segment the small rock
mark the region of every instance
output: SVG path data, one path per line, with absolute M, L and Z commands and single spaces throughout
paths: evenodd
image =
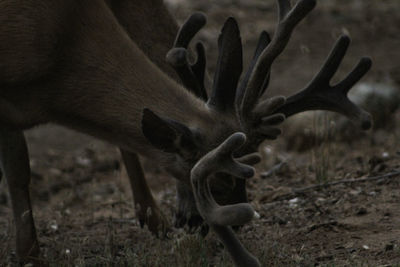
M 56 232 L 58 230 L 58 226 L 57 222 L 53 220 L 53 221 L 50 222 L 49 227 L 52 231 Z
M 368 245 L 363 245 L 362 248 L 366 250 L 369 250 L 370 249 Z
M 289 207 L 290 207 L 294 208 L 298 206 L 299 198 L 294 198 L 290 200 L 289 201 Z
M 361 188 L 357 188 L 357 190 L 351 190 L 349 193 L 354 196 L 358 196 L 362 191 L 362 189 Z
M 67 216 L 71 215 L 71 212 L 69 208 L 65 208 L 67 209 L 63 210 L 63 214 Z
M 77 157 L 76 159 L 76 163 L 82 167 L 87 167 L 91 165 L 92 163 L 92 162 L 89 158 L 83 157 L 79 156 L 81 157 Z

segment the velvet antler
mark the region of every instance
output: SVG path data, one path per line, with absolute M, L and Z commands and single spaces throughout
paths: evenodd
M 226 111 L 235 114 L 235 108 L 234 101 L 235 103 L 236 90 L 240 76 L 242 72 L 242 46 L 239 28 L 235 19 L 233 18 L 228 18 L 223 27 L 220 35 L 218 39 L 219 54 L 217 64 L 211 96 L 208 102 L 209 106 L 220 111 Z
M 237 266 L 260 266 L 259 261 L 243 247 L 229 226 L 238 225 L 242 225 L 251 221 L 257 215 L 249 203 L 245 203 L 223 206 L 219 206 L 215 201 L 211 193 L 208 182 L 208 178 L 215 173 L 226 173 L 239 178 L 251 178 L 254 174 L 254 169 L 250 166 L 239 162 L 233 158 L 232 154 L 244 144 L 246 140 L 246 136 L 242 133 L 235 133 L 228 138 L 219 146 L 204 156 L 193 168 L 191 172 L 191 178 L 192 186 L 197 207 L 199 212 L 203 218 L 213 229 L 217 234 L 230 254 Z M 246 160 L 255 160 L 247 158 Z
M 317 75 L 313 79 L 306 88 L 287 99 L 286 104 L 275 111 L 284 114 L 288 117 L 304 111 L 320 109 L 334 111 L 344 115 L 360 125 L 362 129 L 366 130 L 370 128 L 372 124 L 370 114 L 360 108 L 348 99 L 347 94 L 354 84 L 358 82 L 366 73 L 370 69 L 372 64 L 371 59 L 367 57 L 363 57 L 352 71 L 348 75 L 344 80 L 333 86 L 330 85 L 330 81 L 336 72 L 345 55 L 351 39 L 347 36 L 341 36 L 336 43 L 325 63 Z
M 253 110 L 259 99 L 260 94 L 264 89 L 263 85 L 270 72 L 270 68 L 273 62 L 285 48 L 288 42 L 292 32 L 295 27 L 315 6 L 315 0 L 301 0 L 292 8 L 289 0 L 277 0 L 279 9 L 279 21 L 277 25 L 276 31 L 271 41 L 258 58 L 257 62 L 250 76 L 250 78 L 246 87 L 240 89 L 245 91 L 237 93 L 244 97 L 236 99 L 236 104 L 240 120 L 243 125 L 246 125 L 250 122 L 254 122 L 253 114 Z
M 207 100 L 207 94 L 204 85 L 204 79 L 206 64 L 206 60 L 204 46 L 200 42 L 196 44 L 197 60 L 194 64 L 190 64 L 188 60 L 187 50 L 191 40 L 196 34 L 206 23 L 206 17 L 201 13 L 192 14 L 181 27 L 175 40 L 173 48 L 169 51 L 166 57 L 168 63 L 170 63 L 175 69 L 185 87 L 196 95 L 204 100 Z

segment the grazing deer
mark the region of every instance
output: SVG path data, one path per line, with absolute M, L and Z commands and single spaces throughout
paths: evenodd
M 85 1 L 55 0 L 38 2 L 31 0 L 17 2 L 9 0 L 1 2 L 0 37 L 5 41 L 0 44 L 1 61 L 0 66 L 0 120 L 3 126 L 0 132 L 0 150 L 1 168 L 7 180 L 11 197 L 16 228 L 17 255 L 24 261 L 37 259 L 39 251 L 28 190 L 30 177 L 28 154 L 22 131 L 39 124 L 56 123 L 103 139 L 120 147 L 132 181 L 136 201 L 154 210 L 158 209 L 146 185 L 136 153 L 155 159 L 171 174 L 189 188 L 201 216 L 219 236 L 238 266 L 259 266 L 259 261 L 243 248 L 229 226 L 247 223 L 254 217 L 254 211 L 248 203 L 219 206 L 215 201 L 208 185 L 211 176 L 215 182 L 222 176 L 241 178 L 251 177 L 255 171 L 250 166 L 260 158 L 252 153 L 265 138 L 274 139 L 281 131 L 275 127 L 287 116 L 311 109 L 326 109 L 339 112 L 361 123 L 364 129 L 370 126 L 370 117 L 347 99 L 346 93 L 370 68 L 370 60 L 364 58 L 345 80 L 332 88 L 329 83 L 343 57 L 349 42 L 347 36 L 340 39 L 320 72 L 306 88 L 288 99 L 281 97 L 258 101 L 268 85 L 271 64 L 285 47 L 294 28 L 315 6 L 315 0 L 300 0 L 293 8 L 288 0 L 279 0 L 279 23 L 272 41 L 266 33 L 262 34 L 249 70 L 238 86 L 242 65 L 242 51 L 239 30 L 234 18 L 227 19 L 219 39 L 219 57 L 212 90 L 209 97 L 203 84 L 205 61 L 202 45 L 197 45 L 198 59 L 195 65 L 188 64 L 186 50 L 190 40 L 206 21 L 199 13 L 191 17 L 182 27 L 166 60 L 176 69 L 184 87 L 177 83 L 155 65 L 167 69 L 154 53 L 147 49 L 140 39 L 134 39 L 136 29 L 120 11 L 118 2 L 97 0 Z M 154 23 L 148 27 L 163 31 L 164 23 Z M 157 0 L 155 8 L 165 12 L 161 2 Z M 161 221 L 162 215 L 156 211 L 155 225 Z M 148 38 L 149 43 L 157 42 L 157 38 Z M 166 33 L 165 40 L 170 39 L 170 33 Z

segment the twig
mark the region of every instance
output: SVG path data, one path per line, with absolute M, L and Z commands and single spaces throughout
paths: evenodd
M 382 175 L 378 176 L 374 176 L 361 178 L 345 179 L 337 181 L 310 186 L 298 189 L 293 189 L 293 193 L 300 194 L 307 191 L 315 189 L 319 189 L 328 187 L 340 184 L 356 183 L 356 182 L 360 183 L 361 182 L 371 181 L 389 178 L 400 175 L 400 170 L 398 170 Z
M 292 189 L 292 192 L 288 194 L 283 195 L 277 198 L 280 200 L 291 198 L 295 196 L 303 194 L 307 192 L 307 191 L 316 190 L 333 186 L 340 184 L 358 183 L 377 180 L 392 178 L 398 176 L 400 177 L 400 170 L 396 170 L 389 173 L 383 175 L 360 178 L 346 179 L 345 179 L 337 181 L 326 183 L 309 186 L 297 189 L 296 188 Z
M 279 171 L 280 171 L 283 166 L 287 165 L 287 162 L 285 161 L 283 161 L 275 165 L 270 169 L 267 171 L 263 172 L 260 174 L 261 178 L 266 178 L 274 174 Z

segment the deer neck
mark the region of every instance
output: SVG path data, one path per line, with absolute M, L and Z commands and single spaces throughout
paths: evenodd
M 125 149 L 145 154 L 152 150 L 150 145 L 142 134 L 141 127 L 142 110 L 147 107 L 160 116 L 174 120 L 193 128 L 203 127 L 211 124 L 215 120 L 206 105 L 170 78 L 155 65 L 148 58 L 129 37 L 117 22 L 108 8 L 97 6 L 88 0 L 90 7 L 89 14 L 81 14 L 76 21 L 72 33 L 68 38 L 68 44 L 59 55 L 59 68 L 47 86 L 46 94 L 41 97 L 47 101 L 45 113 L 49 115 L 49 120 L 106 140 Z
M 149 0 L 145 1 L 139 0 L 126 0 L 112 1 L 108 0 L 107 3 L 121 25 L 138 46 L 146 55 L 153 62 L 171 77 L 177 79 L 175 72 L 165 60 L 165 56 L 171 47 L 178 31 L 178 26 L 175 20 L 168 11 L 162 0 Z M 152 23 L 147 23 L 150 19 Z

